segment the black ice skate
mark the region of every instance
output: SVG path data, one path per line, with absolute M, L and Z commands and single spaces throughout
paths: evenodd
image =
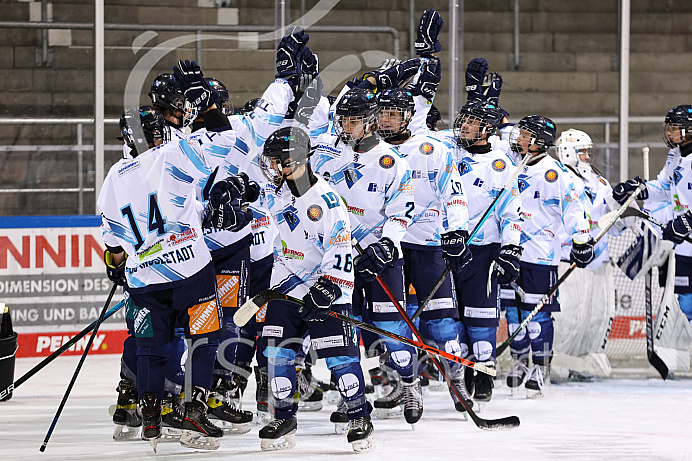
M 256 383 L 257 418 L 255 418 L 255 423 L 261 426 L 267 425 L 271 420 L 270 406 L 268 384 L 268 374 L 266 369 L 261 369 L 258 367 L 254 368 Z
M 118 396 L 117 402 L 113 409 L 113 421 L 116 426 L 113 435 L 113 439 L 118 441 L 131 440 L 135 438 L 139 435 L 140 427 L 142 423 L 141 416 L 137 407 L 137 392 L 132 381 L 128 379 L 122 379 L 116 389 Z
M 193 388 L 192 402 L 185 402 L 185 415 L 182 426 L 183 433 L 180 439 L 180 444 L 185 447 L 212 450 L 218 449 L 220 445 L 220 439 L 223 435 L 223 431 L 212 423 L 207 416 L 206 391 L 197 387 Z
M 515 392 L 518 387 L 523 383 L 526 377 L 529 370 L 528 367 L 528 358 L 524 357 L 525 358 L 517 359 L 515 358 L 506 379 L 507 386 L 510 388 L 511 395 L 515 397 Z
M 252 412 L 239 410 L 234 404 L 232 399 L 228 396 L 227 390 L 234 387 L 232 382 L 218 377 L 215 382 L 212 394 L 207 401 L 209 417 L 219 420 L 219 426 L 225 433 L 234 434 L 243 434 L 249 432 L 253 416 Z
M 549 385 L 549 367 L 541 365 L 535 364 L 534 365 L 525 384 L 527 391 L 527 398 L 533 398 L 543 396 L 547 386 Z
M 344 434 L 348 432 L 348 425 L 349 421 L 347 413 L 347 407 L 345 402 L 342 397 L 337 405 L 336 411 L 332 412 L 330 416 L 330 421 L 335 424 L 335 430 L 336 434 Z
M 162 426 L 161 405 L 158 396 L 153 393 L 145 393 L 140 400 L 140 405 L 142 417 L 142 437 L 150 443 L 155 453 L 157 452 L 157 442 L 162 433 Z
M 259 437 L 261 440 L 261 449 L 267 451 L 273 451 L 293 448 L 296 443 L 295 434 L 297 430 L 297 420 L 294 415 L 287 419 L 274 419 L 259 431 Z
M 423 401 L 421 391 L 420 379 L 417 378 L 411 383 L 402 382 L 403 392 L 404 417 L 407 422 L 412 425 L 419 421 L 423 413 Z
M 162 428 L 162 441 L 179 441 L 182 434 L 182 423 L 184 416 L 184 412 L 177 395 L 168 394 L 161 400 Z
M 389 389 L 388 393 L 381 397 L 376 399 L 373 404 L 374 408 L 373 414 L 380 419 L 384 419 L 395 418 L 401 415 L 403 411 L 401 407 L 404 395 L 401 379 L 396 371 L 390 371 L 385 367 L 380 367 L 369 371 L 371 378 L 376 390 L 376 395 Z
M 347 437 L 348 442 L 352 444 L 353 450 L 358 453 L 368 452 L 375 448 L 375 443 L 373 437 L 374 428 L 373 427 L 370 416 L 360 417 L 349 421 L 349 429 Z
M 484 373 L 479 373 L 474 377 L 475 383 L 475 390 L 473 399 L 477 402 L 487 402 L 491 401 L 494 384 L 493 377 Z M 489 366 L 489 368 L 495 368 L 490 366 Z
M 316 386 L 312 382 L 312 375 L 308 368 L 296 367 L 296 385 L 299 396 L 298 406 L 300 411 L 318 411 L 322 409 L 323 392 Z
M 469 407 L 473 408 L 473 402 L 470 397 L 466 383 L 465 369 L 463 370 L 460 378 L 451 379 L 452 386 L 448 386 L 450 395 L 454 403 L 456 411 L 463 413 L 464 418 L 467 419 L 467 412 L 459 398 L 461 396 L 468 405 Z

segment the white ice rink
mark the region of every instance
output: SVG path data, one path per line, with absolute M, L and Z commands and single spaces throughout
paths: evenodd
M 40 454 L 39 449 L 78 361 L 79 357 L 61 357 L 19 387 L 10 401 L 0 403 L 0 460 L 65 460 L 84 459 L 119 460 L 165 458 L 180 460 L 205 458 L 243 460 L 257 459 L 298 460 L 314 459 L 441 460 L 659 460 L 692 461 L 692 379 L 663 382 L 659 379 L 611 379 L 588 383 L 553 384 L 544 398 L 532 400 L 510 399 L 508 388 L 498 381 L 493 400 L 479 416 L 490 418 L 516 415 L 522 420 L 519 428 L 501 433 L 479 430 L 471 421 L 465 422 L 454 409 L 447 391 L 428 393 L 423 418 L 413 429 L 402 420 L 374 420 L 376 448 L 373 452 L 359 455 L 353 452 L 344 435 L 336 435 L 328 418 L 335 405 L 328 405 L 320 412 L 300 413 L 296 448 L 280 452 L 261 452 L 257 426 L 248 434 L 224 437 L 219 450 L 214 452 L 194 451 L 173 443 L 159 443 L 159 456 L 155 456 L 148 443 L 143 441 L 117 442 L 112 440 L 113 425 L 107 409 L 116 399 L 115 387 L 118 381 L 119 355 L 101 355 L 88 357 L 45 452 Z M 41 359 L 18 359 L 15 380 L 35 364 Z M 254 409 L 254 378 L 250 383 L 244 404 L 246 409 Z M 315 375 L 322 380 L 328 377 L 323 364 L 315 368 Z

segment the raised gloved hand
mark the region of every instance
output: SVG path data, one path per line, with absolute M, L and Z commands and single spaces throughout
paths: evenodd
M 468 101 L 479 98 L 482 98 L 482 86 L 486 73 L 488 70 L 488 64 L 485 58 L 475 58 L 468 63 L 465 75 L 467 98 Z
M 306 74 L 315 77 L 319 74 L 319 60 L 317 55 L 311 51 L 309 47 L 304 46 L 303 51 L 301 55 L 301 68 L 302 74 Z
M 483 91 L 486 97 L 487 102 L 496 106 L 499 107 L 499 98 L 503 81 L 501 74 L 495 72 L 491 72 L 486 74 L 485 79 L 484 77 L 485 83 L 481 86 L 483 86 Z
M 363 252 L 363 254 L 355 258 L 354 263 L 355 272 L 359 275 L 367 282 L 375 280 L 379 274 L 383 271 L 386 266 L 394 263 L 398 258 L 398 251 L 391 239 L 386 237 L 368 246 Z
M 295 27 L 287 32 L 278 45 L 276 57 L 276 77 L 292 81 L 297 85 L 297 80 L 300 76 L 302 72 L 302 63 L 303 59 L 302 54 L 303 50 L 309 39 L 309 35 L 301 27 Z
M 420 71 L 415 80 L 409 86 L 409 90 L 415 95 L 420 94 L 430 101 L 434 99 L 441 77 L 441 64 L 439 58 L 433 57 L 423 61 L 420 67 Z
M 303 298 L 305 305 L 299 309 L 299 313 L 302 319 L 306 321 L 322 319 L 327 317 L 331 307 L 336 300 L 340 297 L 342 293 L 339 286 L 324 276 L 320 276 L 319 278 Z
M 628 198 L 641 184 L 645 184 L 645 181 L 639 177 L 634 177 L 636 178 L 630 179 L 625 182 L 617 184 L 613 189 L 612 197 L 616 201 L 621 205 L 625 203 Z M 637 199 L 642 200 L 646 200 L 649 194 L 647 189 L 645 189 L 637 195 Z
M 173 71 L 175 77 L 181 85 L 183 91 L 187 102 L 192 106 L 202 113 L 220 100 L 220 96 L 217 90 L 208 83 L 204 78 L 201 68 L 195 61 L 180 60 Z
M 456 230 L 458 231 L 451 231 L 441 235 L 441 244 L 443 257 L 450 268 L 454 273 L 460 272 L 464 266 L 472 260 L 472 254 L 467 244 L 468 232 L 466 231 Z
M 427 9 L 422 15 L 418 28 L 416 40 L 414 44 L 416 52 L 419 56 L 424 56 L 439 52 L 442 49 L 438 38 L 444 22 L 437 11 L 433 9 Z
M 685 213 L 668 222 L 663 230 L 662 236 L 666 240 L 672 241 L 676 244 L 680 244 L 686 241 L 686 237 L 692 233 L 692 214 L 689 210 Z
M 125 253 L 125 257 L 120 264 L 116 265 L 114 261 L 114 253 L 107 249 L 104 252 L 104 262 L 106 266 L 106 271 L 108 279 L 114 283 L 120 286 L 124 286 L 126 283 L 125 269 L 127 257 Z
M 579 243 L 573 242 L 571 251 L 570 256 L 570 263 L 575 263 L 578 268 L 584 268 L 593 260 L 595 256 L 594 249 L 595 242 L 593 238 L 591 238 L 585 243 Z
M 211 228 L 227 230 L 234 232 L 241 230 L 253 220 L 253 212 L 247 207 L 247 203 L 257 200 L 259 193 L 259 188 L 256 183 L 250 181 L 244 172 L 237 175 L 230 176 L 218 182 L 212 187 L 207 205 L 204 213 L 203 228 Z
M 500 249 L 500 253 L 498 257 L 495 261 L 493 272 L 493 277 L 496 277 L 499 284 L 504 285 L 509 284 L 517 280 L 520 274 L 520 260 L 523 250 L 521 246 L 510 244 L 506 244 Z
M 399 86 L 411 77 L 415 76 L 419 69 L 421 62 L 419 58 L 413 58 L 405 61 L 400 62 L 382 70 L 382 66 L 379 68 L 367 73 L 363 76 L 363 80 L 370 76 L 374 77 L 376 84 L 375 92 L 381 92 L 386 89 Z
M 319 88 L 320 84 L 319 77 L 314 77 L 308 74 L 303 74 L 300 78 L 300 82 L 298 86 L 298 91 L 296 94 L 297 101 L 293 101 L 289 106 L 289 110 L 285 118 L 289 119 L 292 118 L 306 126 L 309 124 L 313 113 L 316 107 L 319 103 L 321 99 L 321 93 Z

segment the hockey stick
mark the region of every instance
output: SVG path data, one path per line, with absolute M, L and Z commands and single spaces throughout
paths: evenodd
M 96 335 L 101 324 L 104 320 L 106 312 L 116 290 L 119 284 L 113 282 L 113 286 L 106 301 L 106 302 L 94 327 L 94 331 L 89 340 L 82 355 L 75 371 L 61 402 L 55 415 L 52 423 L 46 435 L 42 445 L 39 451 L 44 452 L 55 427 L 79 373 L 88 353 L 90 350 Z
M 379 328 L 374 326 L 337 313 L 328 314 L 340 320 L 361 328 L 383 336 L 387 336 L 421 350 L 438 355 L 492 376 L 497 375 L 495 370 L 435 348 L 424 343 L 413 340 Z M 267 302 L 275 300 L 284 300 L 300 306 L 305 306 L 304 301 L 281 293 L 277 291 L 269 289 L 261 292 L 241 306 L 234 316 L 234 323 L 241 328 L 246 323 L 235 323 L 245 318 L 249 319 Z M 236 315 L 242 311 L 241 316 Z
M 445 380 L 449 387 L 454 393 L 464 409 L 478 427 L 482 429 L 491 430 L 504 430 L 513 428 L 519 426 L 520 422 L 519 418 L 515 416 L 506 417 L 499 420 L 486 420 L 478 417 L 464 397 L 456 388 L 441 364 L 435 356 L 430 356 L 431 361 Z M 398 311 L 419 342 L 423 343 L 424 339 L 405 310 L 398 301 L 391 290 L 383 279 L 378 275 L 376 279 Z M 353 245 L 361 256 L 363 253 L 363 248 L 353 239 Z M 473 368 L 482 371 L 476 362 Z M 486 371 L 486 373 L 492 375 Z
M 19 378 L 6 389 L 0 392 L 0 395 L 6 395 L 14 390 L 54 360 L 87 334 L 93 330 L 97 322 L 96 320 L 72 338 L 57 350 L 49 355 Z M 124 306 L 125 302 L 124 300 L 109 310 L 104 317 L 104 321 L 114 314 Z
M 549 302 L 550 298 L 555 295 L 559 287 L 574 270 L 578 266 L 573 262 L 562 276 L 558 280 L 549 291 L 539 302 L 536 306 L 520 324 L 515 330 L 496 350 L 496 356 L 498 357 L 507 349 L 514 338 L 524 329 L 540 310 L 544 306 Z M 610 220 L 601 227 L 601 230 L 594 240 L 594 246 L 606 235 L 608 231 L 615 223 L 635 199 L 638 194 L 646 185 L 641 184 L 628 198 L 620 208 L 612 215 Z
M 640 210 L 633 207 L 629 207 L 620 217 L 622 218 L 631 217 L 635 217 L 640 218 L 653 224 L 662 229 L 666 228 L 666 224 L 658 220 L 652 216 Z M 600 218 L 599 219 L 599 228 L 602 221 L 607 222 L 618 210 L 607 213 Z M 692 243 L 692 236 L 687 235 L 685 239 L 688 243 Z
M 479 231 L 496 207 L 500 200 L 511 188 L 516 179 L 527 163 L 530 158 L 530 155 L 526 155 L 515 170 L 510 179 L 503 187 L 490 205 L 486 210 L 481 218 L 474 228 L 472 232 L 468 237 L 467 242 L 471 242 L 472 240 Z M 449 265 L 444 271 L 433 287 L 431 291 L 411 317 L 414 321 L 420 316 L 451 271 Z
M 653 335 L 654 337 L 653 326 L 652 303 L 652 281 L 653 273 L 650 267 L 645 276 L 645 298 L 646 322 L 647 358 L 649 362 L 659 373 L 663 380 L 667 379 L 669 374 L 669 370 L 667 366 L 654 350 Z

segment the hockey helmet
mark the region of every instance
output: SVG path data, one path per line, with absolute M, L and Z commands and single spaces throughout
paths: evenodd
M 478 99 L 471 101 L 462 107 L 454 122 L 453 130 L 455 139 L 460 146 L 466 148 L 471 146 L 482 140 L 487 140 L 496 130 L 502 119 L 502 115 L 496 106 L 487 102 Z
M 168 132 L 165 126 L 165 121 L 162 115 L 150 106 L 142 106 L 138 108 L 127 109 L 121 116 L 119 124 L 122 135 L 119 139 L 124 141 L 131 150 L 130 154 L 133 158 L 151 148 L 168 141 Z
M 302 165 L 307 164 L 313 151 L 308 134 L 303 129 L 293 126 L 281 128 L 270 135 L 266 140 L 260 160 L 260 165 L 264 175 L 270 181 L 276 185 L 280 185 L 283 179 L 283 174 L 276 170 L 288 167 L 294 169 Z M 280 165 L 279 169 L 275 165 Z
M 221 82 L 217 79 L 213 78 L 206 78 L 205 76 L 205 81 L 214 89 L 219 93 L 220 99 L 219 104 L 222 111 L 226 116 L 233 114 L 233 105 L 230 99 L 229 93 L 227 87 Z
M 692 138 L 692 105 L 680 105 L 671 109 L 667 114 L 665 118 L 663 130 L 663 138 L 666 145 L 671 148 L 675 148 L 687 140 L 686 137 Z
M 407 128 L 415 111 L 415 104 L 412 94 L 407 90 L 400 88 L 391 88 L 384 91 L 378 95 L 377 102 L 379 110 L 378 119 L 378 133 L 386 140 L 404 132 Z M 390 119 L 395 117 L 399 120 L 393 120 L 390 125 Z M 386 127 L 383 126 L 385 121 Z
M 538 115 L 530 115 L 523 118 L 515 125 L 510 133 L 510 146 L 513 152 L 524 155 L 528 153 L 535 154 L 546 152 L 551 147 L 555 144 L 556 134 L 556 126 L 552 120 Z M 535 145 L 537 150 L 529 150 Z
M 345 143 L 352 146 L 357 145 L 361 140 L 372 132 L 376 130 L 377 115 L 378 109 L 377 99 L 371 91 L 360 88 L 353 88 L 344 94 L 342 98 L 337 102 L 335 114 L 334 128 L 338 137 Z

